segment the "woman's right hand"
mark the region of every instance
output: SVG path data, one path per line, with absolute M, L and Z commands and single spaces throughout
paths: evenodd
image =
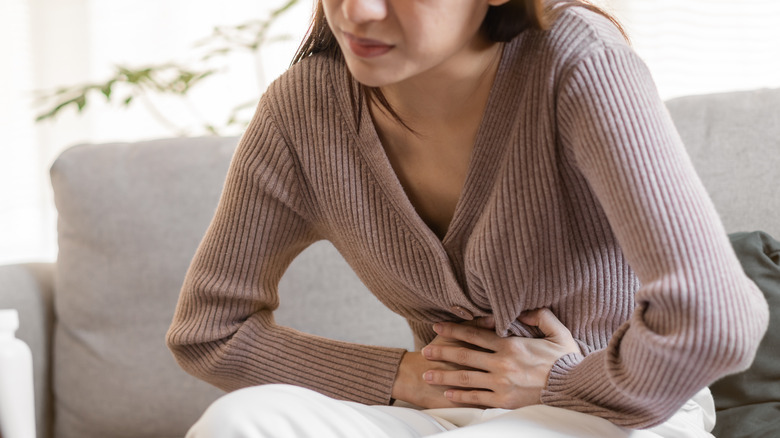
M 470 405 L 455 403 L 447 399 L 443 393 L 451 387 L 433 385 L 423 380 L 423 374 L 427 371 L 434 370 L 453 371 L 471 369 L 453 363 L 440 361 L 431 361 L 425 358 L 421 352 L 407 352 L 402 358 L 392 390 L 392 398 L 404 401 L 426 409 L 458 407 L 466 407 Z M 429 345 L 440 345 L 477 348 L 451 339 L 437 336 Z M 487 317 L 474 320 L 465 324 L 472 324 L 482 328 L 494 328 L 494 323 L 492 317 Z

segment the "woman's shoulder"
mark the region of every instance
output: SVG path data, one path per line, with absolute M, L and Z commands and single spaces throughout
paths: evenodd
M 276 100 L 281 99 L 288 104 L 333 93 L 338 83 L 334 77 L 343 77 L 346 67 L 341 59 L 336 56 L 324 53 L 318 53 L 307 57 L 292 65 L 268 86 L 264 96 Z
M 557 83 L 568 75 L 572 68 L 589 59 L 601 56 L 608 51 L 633 51 L 630 45 L 618 26 L 606 16 L 581 6 L 570 6 L 558 11 L 555 19 L 547 30 L 529 30 L 522 33 L 505 49 L 506 68 L 515 72 L 514 74 L 533 73 L 532 77 L 538 79 L 543 84 Z
M 561 44 L 569 46 L 575 45 L 583 48 L 612 47 L 629 47 L 626 37 L 613 19 L 604 14 L 594 11 L 582 6 L 570 6 L 562 10 L 547 32 L 547 37 Z
M 319 53 L 310 56 L 294 64 L 270 84 L 261 98 L 261 104 L 265 107 L 267 114 L 274 118 L 279 127 L 289 127 L 294 126 L 296 131 L 304 131 L 319 128 L 313 125 L 325 115 L 329 117 L 341 112 L 342 101 L 349 78 L 345 63 L 337 57 L 323 53 Z
M 607 16 L 581 6 L 567 6 L 554 14 L 555 18 L 548 29 L 539 31 L 529 31 L 525 37 L 520 39 L 521 50 L 527 54 L 532 53 L 540 58 L 547 58 L 553 60 L 559 66 L 572 63 L 590 56 L 595 52 L 606 50 L 631 50 L 630 45 L 618 26 Z

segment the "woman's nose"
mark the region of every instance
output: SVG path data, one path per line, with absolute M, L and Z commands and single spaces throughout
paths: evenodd
M 381 21 L 387 16 L 387 9 L 386 0 L 343 0 L 342 7 L 342 12 L 346 19 L 354 23 L 359 24 L 374 21 Z

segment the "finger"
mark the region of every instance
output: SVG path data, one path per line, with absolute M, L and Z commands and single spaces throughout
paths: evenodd
M 490 362 L 493 358 L 493 353 L 489 352 L 485 352 L 466 347 L 457 347 L 442 345 L 428 345 L 422 351 L 423 356 L 428 360 L 440 362 L 448 362 L 470 368 L 481 370 L 490 370 Z
M 423 375 L 423 379 L 428 383 L 433 385 L 453 387 L 479 389 L 491 389 L 492 383 L 489 373 L 480 371 L 464 370 L 451 371 L 433 370 L 428 370 Z
M 469 325 L 452 323 L 438 323 L 434 325 L 434 331 L 438 334 L 444 337 L 454 339 L 489 350 L 495 351 L 497 347 L 497 343 L 501 340 L 493 331 Z
M 474 320 L 475 326 L 481 328 L 485 329 L 494 330 L 495 328 L 495 320 L 494 316 L 491 315 L 479 318 Z
M 496 396 L 494 392 L 485 390 L 469 390 L 449 389 L 444 392 L 444 397 L 455 403 L 466 405 L 479 406 L 477 407 L 488 408 L 498 407 L 496 400 Z
M 567 327 L 560 321 L 550 309 L 546 308 L 541 308 L 535 310 L 523 313 L 519 318 L 520 321 L 528 325 L 538 327 L 547 338 L 555 340 L 561 338 L 570 338 L 571 334 Z

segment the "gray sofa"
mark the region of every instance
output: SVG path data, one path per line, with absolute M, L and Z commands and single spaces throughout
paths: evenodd
M 0 267 L 0 308 L 12 307 L 20 310 L 21 326 L 17 335 L 28 343 L 34 352 L 38 436 L 63 438 L 180 437 L 220 391 L 182 372 L 165 346 L 164 339 L 187 266 L 214 210 L 237 138 L 197 138 L 80 146 L 67 149 L 52 166 L 51 175 L 58 215 L 59 258 L 55 264 L 19 264 Z M 780 90 L 753 91 L 680 98 L 668 102 L 668 108 L 729 232 L 761 230 L 780 237 L 780 175 Z M 321 242 L 307 249 L 287 271 L 280 287 L 282 301 L 276 320 L 302 330 L 345 340 L 412 348 L 411 335 L 404 321 L 381 306 L 367 291 L 329 243 Z

